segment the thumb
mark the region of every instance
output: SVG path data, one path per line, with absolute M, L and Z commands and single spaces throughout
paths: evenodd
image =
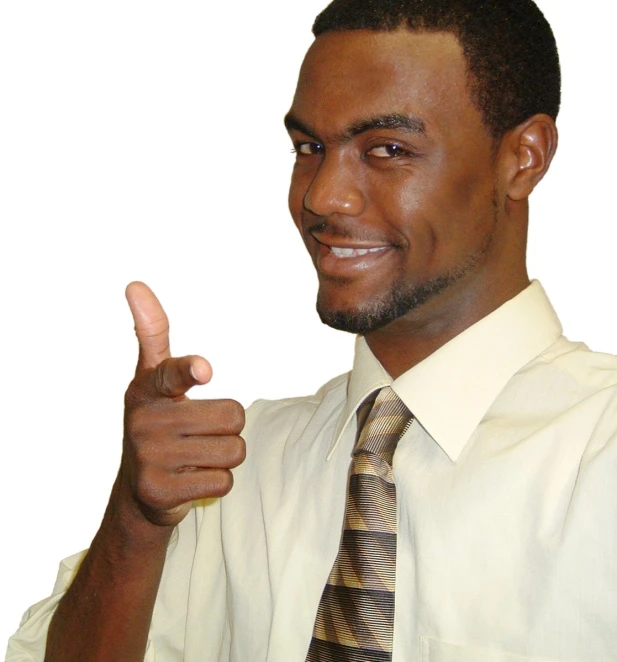
M 157 298 L 149 287 L 144 283 L 136 281 L 131 283 L 127 286 L 125 294 L 134 320 L 135 330 L 139 344 L 139 357 L 137 365 L 137 371 L 157 367 L 163 360 L 170 358 L 169 331 L 169 324 L 167 316 Z

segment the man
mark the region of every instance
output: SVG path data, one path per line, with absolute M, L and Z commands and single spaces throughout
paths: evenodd
M 8 659 L 42 659 L 48 626 L 47 660 L 314 660 L 617 660 L 614 473 L 616 465 L 615 392 L 617 361 L 567 342 L 538 282 L 530 284 L 524 264 L 529 195 L 549 168 L 557 143 L 555 121 L 559 106 L 559 65 L 551 31 L 532 1 L 413 1 L 336 0 L 318 18 L 286 124 L 297 154 L 289 197 L 291 211 L 319 276 L 318 311 L 327 324 L 359 334 L 353 372 L 328 383 L 313 398 L 257 403 L 246 414 L 232 401 L 188 401 L 183 394 L 210 379 L 210 365 L 201 357 L 170 358 L 165 314 L 149 288 L 136 282 L 126 290 L 141 348 L 136 375 L 127 393 L 124 457 L 105 518 L 86 558 L 68 561 L 60 587 L 70 589 L 34 609 L 13 642 Z M 365 442 L 384 393 L 393 394 L 404 418 L 393 459 L 380 466 L 384 483 L 395 486 L 395 578 L 390 596 L 397 608 L 384 611 L 376 643 L 363 641 L 367 628 L 356 629 L 358 603 L 339 604 L 343 634 L 325 597 L 340 574 L 355 503 L 347 479 L 354 445 Z M 382 501 L 377 509 L 362 518 L 368 538 L 393 516 Z M 394 569 L 375 554 L 375 571 L 388 576 Z

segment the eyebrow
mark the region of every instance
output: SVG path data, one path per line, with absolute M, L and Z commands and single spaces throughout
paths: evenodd
M 369 131 L 379 129 L 398 129 L 421 135 L 426 135 L 426 130 L 424 121 L 416 116 L 399 113 L 391 113 L 376 116 L 354 122 L 342 132 L 334 137 L 333 141 L 337 143 L 344 143 L 356 136 Z M 314 130 L 296 117 L 292 113 L 288 113 L 283 120 L 288 131 L 296 130 L 316 140 L 319 140 Z

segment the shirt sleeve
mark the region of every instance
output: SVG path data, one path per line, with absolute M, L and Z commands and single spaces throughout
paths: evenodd
M 153 615 L 144 662 L 155 662 L 159 660 L 174 662 L 183 660 L 190 585 L 197 540 L 201 527 L 205 505 L 199 502 L 174 532 L 169 544 L 165 566 Z M 87 551 L 69 557 L 61 562 L 52 595 L 28 609 L 24 615 L 18 630 L 9 641 L 5 662 L 44 662 L 48 628 L 55 609 L 73 580 Z
M 6 662 L 35 662 L 44 661 L 47 632 L 51 618 L 58 603 L 72 581 L 86 553 L 85 551 L 63 560 L 60 564 L 53 592 L 51 596 L 29 608 L 23 617 L 19 629 L 9 641 L 7 653 Z
M 153 613 L 144 662 L 184 662 L 190 659 L 204 661 L 225 662 L 229 659 L 230 627 L 228 620 L 227 581 L 221 533 L 221 499 L 205 499 L 194 503 L 191 511 L 175 530 L 168 547 L 166 560 Z M 52 596 L 29 608 L 24 616 L 19 629 L 9 641 L 6 662 L 44 662 L 48 628 L 55 609 L 74 578 L 87 552 L 82 552 L 62 561 Z M 260 409 L 254 405 L 247 412 L 247 426 L 242 434 L 246 437 L 250 421 L 254 420 Z

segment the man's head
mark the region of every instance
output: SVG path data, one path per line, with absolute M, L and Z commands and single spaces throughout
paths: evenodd
M 481 316 L 521 290 L 528 283 L 525 267 L 527 196 L 547 170 L 557 142 L 554 121 L 559 105 L 559 69 L 551 33 L 535 5 L 525 0 L 335 0 L 315 21 L 316 38 L 302 65 L 296 94 L 286 123 L 298 154 L 290 190 L 290 210 L 317 268 L 320 283 L 318 309 L 323 321 L 340 329 L 367 334 L 385 327 L 442 325 Z M 553 53 L 553 94 L 544 94 L 550 75 L 535 59 L 544 51 Z M 520 20 L 530 27 L 522 30 L 512 24 Z

